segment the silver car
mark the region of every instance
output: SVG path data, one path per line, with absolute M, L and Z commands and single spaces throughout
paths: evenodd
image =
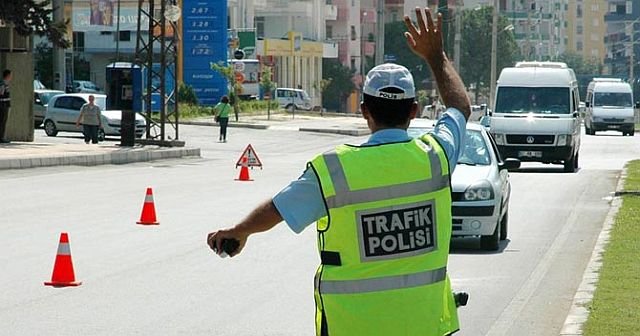
M 481 248 L 485 250 L 499 250 L 499 241 L 507 239 L 509 201 L 511 189 L 508 172 L 509 169 L 516 169 L 520 167 L 520 161 L 516 159 L 508 159 L 504 161 L 500 158 L 497 148 L 492 138 L 482 125 L 468 122 L 466 133 L 465 144 L 454 172 L 451 177 L 452 191 L 452 205 L 453 227 L 452 236 L 456 237 L 467 236 L 479 236 Z M 433 121 L 416 119 L 412 121 L 408 130 L 410 136 L 416 137 L 430 131 L 433 126 Z
M 44 120 L 44 127 L 45 133 L 49 136 L 56 136 L 59 131 L 70 132 L 82 132 L 82 128 L 75 127 L 79 116 L 81 107 L 88 101 L 90 95 L 95 96 L 95 104 L 101 108 L 102 120 L 101 118 L 102 127 L 98 132 L 98 136 L 100 141 L 104 140 L 105 136 L 120 136 L 122 111 L 118 110 L 106 110 L 107 95 L 100 94 L 74 93 L 76 94 L 63 94 L 52 97 L 48 104 Z M 141 115 L 136 113 L 135 120 L 135 137 L 141 138 L 146 130 L 146 119 Z

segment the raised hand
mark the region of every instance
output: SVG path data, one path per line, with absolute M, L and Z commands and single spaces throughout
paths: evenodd
M 415 8 L 418 26 L 417 28 L 409 17 L 405 15 L 404 21 L 409 31 L 404 33 L 408 43 L 413 52 L 424 59 L 432 65 L 442 60 L 444 57 L 442 30 L 442 15 L 438 13 L 437 22 L 435 26 L 432 17 L 430 8 L 425 8 L 424 11 L 418 7 Z M 426 15 L 426 24 L 424 18 Z

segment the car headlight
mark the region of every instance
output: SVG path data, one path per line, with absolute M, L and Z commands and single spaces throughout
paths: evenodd
M 629 123 L 634 123 L 635 121 L 635 117 L 626 117 L 625 119 L 624 117 L 624 122 Z
M 570 144 L 571 142 L 571 135 L 570 135 L 560 134 L 562 135 L 558 135 L 558 140 L 557 145 L 560 146 L 565 146 Z
M 504 135 L 505 134 L 495 133 L 493 135 L 497 145 L 505 145 L 505 139 Z
M 464 201 L 484 201 L 494 199 L 494 193 L 493 189 L 491 185 L 488 181 L 484 180 L 473 184 L 466 189 L 464 193 Z

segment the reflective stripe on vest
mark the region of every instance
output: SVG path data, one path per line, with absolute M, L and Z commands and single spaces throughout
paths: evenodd
M 408 197 L 438 190 L 449 186 L 449 179 L 448 175 L 442 175 L 442 171 L 440 159 L 436 153 L 429 151 L 429 156 L 431 168 L 432 176 L 431 180 L 426 180 L 388 186 L 383 186 L 353 191 L 349 189 L 345 173 L 337 153 L 333 152 L 327 153 L 323 155 L 326 164 L 331 176 L 336 195 L 325 198 L 329 209 L 337 208 L 352 204 L 371 202 L 393 198 Z
M 373 292 L 408 288 L 432 284 L 445 280 L 446 276 L 446 267 L 443 268 L 410 274 L 367 279 L 351 280 L 328 280 L 316 281 L 316 286 L 319 286 L 320 293 L 325 294 L 351 294 Z

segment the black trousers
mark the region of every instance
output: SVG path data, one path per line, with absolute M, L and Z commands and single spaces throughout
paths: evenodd
M 0 140 L 6 140 L 5 138 L 6 126 L 8 118 L 9 110 L 9 106 L 5 105 L 7 104 L 0 103 Z
M 227 117 L 223 118 L 222 116 L 220 119 L 219 117 L 220 131 L 220 140 L 226 140 L 228 123 L 229 122 L 229 118 Z
M 95 125 L 83 125 L 84 140 L 87 144 L 90 140 L 93 144 L 98 144 L 98 132 L 99 126 Z

